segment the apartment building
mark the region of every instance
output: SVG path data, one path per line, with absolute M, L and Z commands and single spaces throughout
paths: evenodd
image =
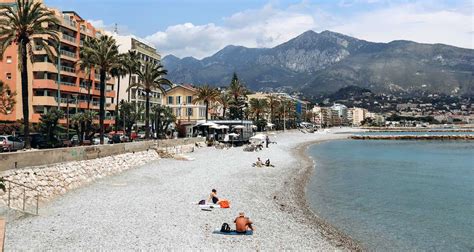
M 179 84 L 166 91 L 166 95 L 164 97 L 163 104 L 171 108 L 175 116 L 177 121 L 181 123 L 189 123 L 189 124 L 197 122 L 199 120 L 205 120 L 206 112 L 206 106 L 202 102 L 195 104 L 192 102 L 197 96 L 197 89 L 189 85 L 181 85 Z
M 156 48 L 144 41 L 132 35 L 124 36 L 116 34 L 111 35 L 116 39 L 120 53 L 126 53 L 130 51 L 136 52 L 141 63 L 141 69 L 143 70 L 145 62 L 149 62 L 159 64 L 161 60 L 161 55 L 157 52 Z M 130 102 L 135 102 L 139 106 L 145 107 L 146 97 L 145 91 L 139 88 L 133 88 L 128 92 L 129 83 L 133 84 L 139 82 L 138 76 L 135 74 L 127 75 L 120 80 L 121 85 L 120 90 L 117 91 L 119 101 L 123 100 Z M 160 90 L 153 90 L 150 94 L 150 106 L 152 107 L 161 103 L 162 99 L 162 95 Z M 144 126 L 144 117 L 136 123 L 140 126 Z
M 55 59 L 51 60 L 47 57 L 46 51 L 33 40 L 33 64 L 28 61 L 29 98 L 30 122 L 38 123 L 42 114 L 53 108 L 59 108 L 70 115 L 87 110 L 89 105 L 90 110 L 99 111 L 100 88 L 99 87 L 100 77 L 96 69 L 91 69 L 90 79 L 92 83 L 88 82 L 89 76 L 76 64 L 80 60 L 79 52 L 86 38 L 99 37 L 103 32 L 95 28 L 88 22 L 82 18 L 74 11 L 60 11 L 56 9 L 51 9 L 60 21 L 59 27 L 48 27 L 58 30 L 60 39 L 59 58 L 55 50 Z M 0 121 L 14 121 L 23 119 L 22 107 L 20 71 L 18 69 L 18 60 L 17 49 L 16 45 L 11 45 L 6 51 L 3 59 L 0 63 L 0 79 L 10 86 L 12 90 L 17 92 L 17 104 L 10 115 L 0 115 Z M 113 78 L 107 77 L 106 90 L 106 116 L 105 125 L 114 124 L 113 116 L 115 108 L 114 102 L 115 94 L 115 82 Z M 0 4 L 14 4 L 14 0 L 0 0 Z M 92 98 L 88 106 L 88 96 L 89 91 Z M 65 124 L 67 119 L 61 119 L 60 123 Z
M 366 118 L 366 116 L 368 113 L 367 109 L 354 107 L 349 109 L 349 115 L 351 115 L 351 121 L 353 126 L 360 126 L 362 121 Z

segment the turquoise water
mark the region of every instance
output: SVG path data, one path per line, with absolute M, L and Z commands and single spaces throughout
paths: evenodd
M 342 140 L 316 144 L 309 149 L 309 153 L 317 162 L 315 172 L 308 186 L 307 198 L 312 208 L 317 214 L 362 243 L 369 250 L 383 250 L 474 251 L 474 141 L 380 141 Z
M 360 132 L 362 133 L 357 133 L 357 135 L 474 135 L 474 132 Z

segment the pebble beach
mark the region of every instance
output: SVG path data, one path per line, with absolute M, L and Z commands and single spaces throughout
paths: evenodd
M 307 145 L 323 141 L 347 138 L 349 129 L 332 129 L 331 132 L 319 132 L 312 134 L 292 131 L 270 135 L 271 141 L 277 142 L 259 152 L 244 152 L 242 147 L 219 149 L 209 147 L 197 148 L 194 153 L 185 154 L 192 161 L 169 159 L 158 159 L 116 175 L 103 178 L 85 187 L 79 188 L 41 206 L 39 216 L 29 216 L 9 221 L 6 230 L 5 251 L 30 250 L 48 250 L 59 251 L 82 250 L 172 250 L 206 249 L 219 250 L 225 249 L 240 250 L 309 250 L 314 251 L 359 250 L 359 244 L 336 230 L 312 213 L 307 206 L 304 194 L 306 183 L 312 171 L 313 162 L 304 156 Z M 254 223 L 255 231 L 252 236 L 229 236 L 211 233 L 225 222 L 232 224 L 234 219 L 242 210 Z M 202 211 L 200 207 L 192 203 L 207 198 L 212 188 L 217 189 L 218 197 L 230 200 L 231 208 Z M 251 167 L 259 156 L 262 160 L 270 159 L 274 167 Z

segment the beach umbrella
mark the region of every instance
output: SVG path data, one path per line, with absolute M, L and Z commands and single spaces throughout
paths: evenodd
M 225 125 L 221 125 L 217 128 L 222 129 L 229 129 L 229 127 Z
M 243 129 L 246 127 L 242 125 L 238 125 L 236 126 L 232 127 L 235 129 Z
M 212 125 L 210 125 L 210 128 L 216 129 L 220 129 L 220 125 L 216 124 Z
M 257 128 L 257 126 L 255 125 L 250 126 L 253 128 Z

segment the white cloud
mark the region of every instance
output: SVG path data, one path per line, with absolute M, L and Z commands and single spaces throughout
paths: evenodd
M 220 26 L 212 23 L 204 25 L 195 25 L 191 23 L 186 23 L 168 27 L 165 31 L 160 31 L 145 38 L 155 44 L 160 52 L 164 54 L 173 54 L 179 57 L 192 56 L 199 58 L 209 56 L 217 51 L 230 44 L 251 47 L 271 47 L 284 42 L 294 37 L 307 30 L 317 28 L 315 20 L 313 16 L 292 11 L 276 9 L 271 5 L 266 5 L 262 9 L 256 10 L 249 10 L 237 13 L 229 17 L 224 18 L 224 24 Z
M 335 31 L 370 41 L 385 42 L 389 42 L 393 40 L 411 40 L 424 43 L 441 43 L 468 48 L 474 48 L 474 38 L 473 34 L 474 28 L 473 17 L 469 14 L 453 10 L 428 10 L 417 4 L 407 4 L 358 15 L 348 22 L 332 27 Z
M 382 9 L 349 16 L 339 16 L 325 11 L 307 1 L 303 1 L 283 9 L 269 3 L 260 9 L 248 10 L 236 13 L 228 17 L 224 17 L 222 25 L 211 23 L 200 25 L 189 23 L 174 25 L 146 37 L 147 40 L 154 44 L 163 55 L 173 54 L 179 57 L 193 56 L 197 58 L 202 58 L 211 55 L 229 44 L 251 47 L 272 47 L 284 42 L 310 29 L 318 31 L 331 30 L 371 41 L 387 42 L 400 39 L 429 43 L 444 43 L 462 47 L 473 48 L 474 34 L 472 14 L 463 8 L 434 8 L 421 1 L 408 4 L 388 4 Z M 349 4 L 360 2 L 372 3 L 389 1 L 377 0 L 348 0 L 339 2 Z

